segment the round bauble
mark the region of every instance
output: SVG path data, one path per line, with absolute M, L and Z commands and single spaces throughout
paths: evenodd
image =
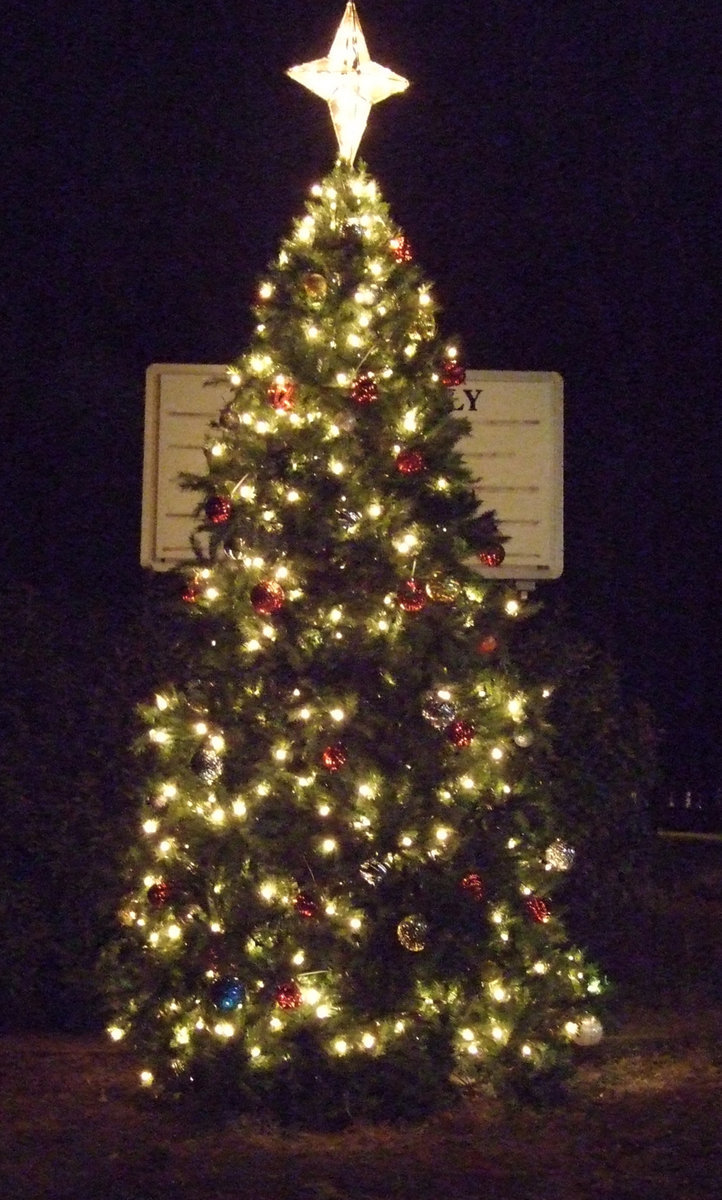
M 458 749 L 467 748 L 473 740 L 475 735 L 475 730 L 474 726 L 464 720 L 456 719 L 450 724 L 446 730 L 446 735 L 451 744 Z
M 171 884 L 163 880 L 153 884 L 149 887 L 146 894 L 148 902 L 153 908 L 159 909 L 165 907 L 172 899 L 174 890 Z
M 536 896 L 532 896 L 527 900 L 526 905 L 527 911 L 532 920 L 538 923 L 547 923 L 550 918 L 550 913 L 548 905 L 544 900 Z
M 241 415 L 235 407 L 233 401 L 229 401 L 221 410 L 219 416 L 219 423 L 225 430 L 238 430 L 241 426 Z
M 325 300 L 328 290 L 328 282 L 325 276 L 317 272 L 308 272 L 302 277 L 301 284 L 302 290 L 307 300 L 313 304 L 320 304 Z
M 299 1008 L 302 1003 L 302 994 L 299 985 L 294 981 L 289 981 L 278 986 L 275 993 L 275 1001 L 278 1006 L 285 1010 L 293 1010 Z
M 391 239 L 389 245 L 393 256 L 396 262 L 401 263 L 411 262 L 413 258 L 413 251 L 410 243 L 404 235 L 397 235 Z
M 233 536 L 224 541 L 223 548 L 223 552 L 227 558 L 236 561 L 241 559 L 246 548 L 243 539 L 237 536 Z
M 345 533 L 353 533 L 360 523 L 362 519 L 362 515 L 359 511 L 347 509 L 342 509 L 337 513 L 339 524 Z
M 441 372 L 441 376 L 443 384 L 448 387 L 456 387 L 461 385 L 465 382 L 466 376 L 466 371 L 464 367 L 455 360 L 447 360 L 442 365 Z
M 214 495 L 208 498 L 204 505 L 204 510 L 207 518 L 210 523 L 216 525 L 222 524 L 228 521 L 232 513 L 232 504 L 230 499 L 226 496 Z
M 425 590 L 422 584 L 415 580 L 411 579 L 403 582 L 399 585 L 396 596 L 397 602 L 400 608 L 409 613 L 417 613 L 425 608 L 427 601 Z
M 485 547 L 477 551 L 477 557 L 481 565 L 491 568 L 499 567 L 503 562 L 506 556 L 504 547 L 500 544 L 493 544 Z
M 488 634 L 479 639 L 476 645 L 477 653 L 486 656 L 492 656 L 497 650 L 499 644 L 497 639 L 494 635 Z
M 319 910 L 318 902 L 313 895 L 307 892 L 299 892 L 294 898 L 293 903 L 295 911 L 302 917 L 306 919 L 317 917 Z
M 351 386 L 351 397 L 354 402 L 360 405 L 367 405 L 377 401 L 379 393 L 378 387 L 373 377 L 366 375 L 361 375 L 356 378 Z
M 557 839 L 548 846 L 545 852 L 545 862 L 549 869 L 560 871 L 567 871 L 571 869 L 573 865 L 575 857 L 575 849 L 560 839 Z
M 230 1012 L 235 1010 L 243 1004 L 246 995 L 244 986 L 236 976 L 228 976 L 218 979 L 211 987 L 211 1000 L 215 1007 L 223 1012 Z
M 461 879 L 461 887 L 465 894 L 475 901 L 481 901 L 485 893 L 485 887 L 482 878 L 478 872 L 470 872 Z
M 250 596 L 251 605 L 257 614 L 269 616 L 278 613 L 283 606 L 285 598 L 285 594 L 282 587 L 275 580 L 264 580 L 255 585 L 251 591 Z
M 359 872 L 363 880 L 372 887 L 378 886 L 384 879 L 387 876 L 388 868 L 386 864 L 378 860 L 367 860 L 360 865 Z
M 268 387 L 267 396 L 268 401 L 272 408 L 280 412 L 289 412 L 294 408 L 296 397 L 296 387 L 294 383 L 280 376 Z
M 400 473 L 408 477 L 418 474 L 424 471 L 426 464 L 423 455 L 417 450 L 408 449 L 400 452 L 396 457 L 395 464 Z
M 525 749 L 530 747 L 534 741 L 534 734 L 529 730 L 523 729 L 513 734 L 513 741 L 518 746 Z
M 437 695 L 431 694 L 425 698 L 422 710 L 422 715 L 435 729 L 442 730 L 448 727 L 456 716 L 456 711 L 453 705 L 448 701 L 440 699 Z
M 446 577 L 440 572 L 435 572 L 426 584 L 426 593 L 430 600 L 435 603 L 447 605 L 454 604 L 460 593 L 460 585 L 456 580 Z
M 342 769 L 346 764 L 348 760 L 348 754 L 346 749 L 341 743 L 338 743 L 327 746 L 321 753 L 321 762 L 324 767 L 331 772 L 336 772 Z
M 418 914 L 411 914 L 402 919 L 397 926 L 397 937 L 402 947 L 411 952 L 420 952 L 425 948 L 429 929 L 428 924 L 424 917 Z
M 593 1015 L 585 1015 L 575 1022 L 576 1027 L 576 1031 L 571 1034 L 571 1040 L 577 1045 L 583 1047 L 591 1047 L 600 1043 L 603 1037 L 603 1026 L 597 1017 Z
M 204 784 L 211 785 L 219 779 L 223 771 L 223 761 L 219 753 L 212 747 L 203 746 L 196 751 L 191 760 L 190 767 Z

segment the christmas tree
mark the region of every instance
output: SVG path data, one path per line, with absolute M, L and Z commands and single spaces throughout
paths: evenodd
M 117 938 L 106 968 L 115 1010 L 110 1036 L 127 1039 L 144 1058 L 142 1081 L 154 1089 L 192 1091 L 294 1121 L 323 1125 L 353 1117 L 415 1117 L 451 1100 L 468 1080 L 523 1091 L 559 1077 L 576 1041 L 597 1040 L 601 1028 L 590 1004 L 602 984 L 567 938 L 552 896 L 574 853 L 556 834 L 554 802 L 533 764 L 531 743 L 548 737 L 545 690 L 525 687 L 505 653 L 506 627 L 523 618 L 523 599 L 512 587 L 482 578 L 477 565 L 500 563 L 504 549 L 493 513 L 483 512 L 457 444 L 466 427 L 452 412 L 452 387 L 464 379 L 460 355 L 439 338 L 433 290 L 356 151 L 370 104 L 406 84 L 369 60 L 354 7 L 349 4 L 330 56 L 291 72 L 324 96 L 331 74 L 337 85 L 330 98 L 341 153 L 260 282 L 255 332 L 247 350 L 229 372 L 234 395 L 208 433 L 206 473 L 185 482 L 200 494 L 194 558 L 182 570 L 181 601 L 193 634 L 184 668 L 144 710 L 144 812 Z

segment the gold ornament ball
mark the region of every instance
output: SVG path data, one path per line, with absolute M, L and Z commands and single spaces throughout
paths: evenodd
M 403 948 L 412 952 L 420 952 L 425 948 L 428 931 L 428 924 L 422 915 L 416 914 L 411 914 L 400 921 L 397 927 L 397 933 L 398 939 Z
M 302 283 L 303 291 L 307 299 L 313 303 L 319 304 L 323 302 L 327 294 L 328 288 L 328 284 L 326 279 L 321 273 L 309 272 L 303 276 Z
M 460 590 L 460 585 L 456 580 L 445 577 L 440 571 L 433 574 L 426 584 L 426 593 L 432 602 L 446 605 L 453 604 L 459 596 Z

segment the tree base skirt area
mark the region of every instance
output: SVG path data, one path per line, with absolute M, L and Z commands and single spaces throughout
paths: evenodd
M 137 1091 L 137 1066 L 122 1047 L 109 1046 L 101 1037 L 7 1035 L 0 1042 L 4 1095 L 3 1147 L 0 1175 L 1 1194 L 23 1200 L 192 1200 L 387 1200 L 413 1195 L 421 1200 L 442 1195 L 457 1200 L 476 1194 L 495 1200 L 585 1197 L 589 1200 L 716 1198 L 722 1162 L 719 1134 L 722 1069 L 719 1047 L 722 1008 L 701 1005 L 692 1009 L 681 995 L 678 1003 L 654 1010 L 646 1007 L 627 1010 L 602 1044 L 579 1053 L 577 1072 L 564 1100 L 552 1107 L 506 1106 L 500 1101 L 469 1092 L 455 1108 L 422 1124 L 356 1125 L 339 1134 L 291 1133 L 251 1120 L 225 1119 L 158 1105 Z

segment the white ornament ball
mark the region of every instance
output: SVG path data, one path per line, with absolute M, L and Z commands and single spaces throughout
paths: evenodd
M 591 1015 L 587 1015 L 580 1018 L 577 1023 L 577 1030 L 572 1036 L 572 1041 L 577 1045 L 583 1047 L 591 1047 L 600 1043 L 603 1037 L 603 1026 L 596 1016 Z

